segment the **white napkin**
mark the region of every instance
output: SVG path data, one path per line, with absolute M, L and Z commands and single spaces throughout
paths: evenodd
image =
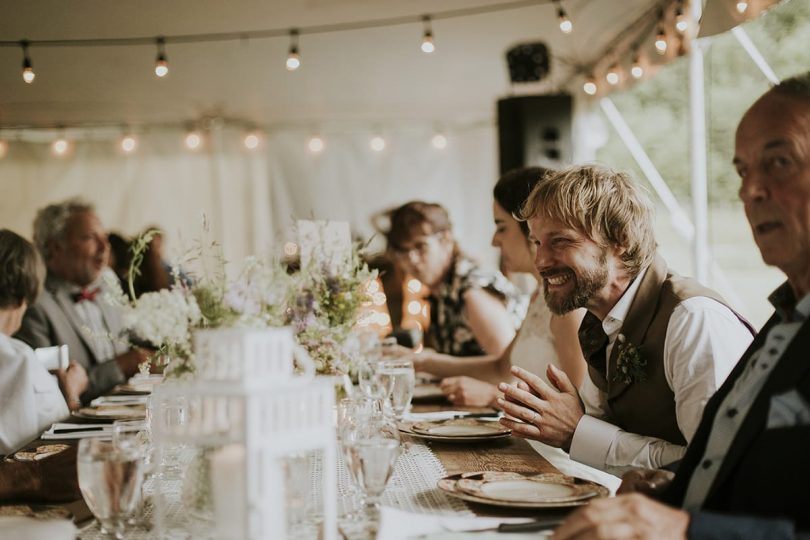
M 495 528 L 502 523 L 521 523 L 533 521 L 533 518 L 487 518 L 471 516 L 419 514 L 384 506 L 380 510 L 380 519 L 377 540 L 396 540 L 414 538 L 464 538 L 472 530 Z M 532 533 L 509 533 L 509 540 L 516 540 L 524 538 L 544 538 L 546 533 L 530 532 Z M 503 533 L 491 532 L 494 538 L 504 539 Z M 475 533 L 477 539 L 482 539 L 486 537 L 486 532 Z
M 121 406 L 126 405 L 146 405 L 149 396 L 111 395 L 113 396 L 102 396 L 91 401 L 90 405 L 93 407 L 97 407 L 103 405 L 117 405 Z
M 470 414 L 468 412 L 456 410 L 457 411 L 442 411 L 419 413 L 413 413 L 409 412 L 405 414 L 403 420 L 412 422 L 431 421 L 450 419 L 458 415 Z
M 45 538 L 52 540 L 73 540 L 76 536 L 77 532 L 76 528 L 72 522 L 65 519 L 43 520 L 20 516 L 7 516 L 5 517 L 0 517 L 0 538 L 11 540 L 39 540 Z
M 40 437 L 43 439 L 77 439 L 93 437 L 101 437 L 112 438 L 112 424 L 88 424 L 66 423 L 55 423 Z M 60 430 L 62 429 L 79 429 L 83 430 L 69 433 L 54 433 L 55 430 Z

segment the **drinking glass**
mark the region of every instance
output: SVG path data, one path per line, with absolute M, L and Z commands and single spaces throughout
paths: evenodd
M 151 504 L 147 493 L 147 484 L 153 475 L 155 466 L 153 456 L 151 439 L 147 423 L 143 421 L 117 420 L 113 423 L 112 440 L 114 448 L 135 451 L 143 460 L 144 478 L 138 498 L 131 514 L 126 521 L 127 525 L 150 529 L 152 524 L 149 518 L 148 508 Z
M 125 520 L 132 512 L 140 497 L 141 487 L 143 479 L 143 457 L 130 447 L 116 448 L 111 441 L 106 441 L 94 438 L 80 440 L 77 463 L 79 486 L 83 497 L 89 508 L 99 522 L 101 533 L 106 536 L 122 540 Z
M 378 421 L 372 421 L 352 432 L 344 442 L 347 465 L 360 491 L 361 497 L 362 518 L 369 522 L 376 522 L 379 517 L 379 505 L 380 499 L 393 473 L 395 464 L 400 453 L 400 442 L 397 432 L 385 429 L 385 423 L 390 421 L 383 418 Z
M 403 416 L 410 406 L 414 391 L 415 381 L 415 374 L 412 360 L 400 358 L 396 359 L 384 360 L 379 363 L 378 372 L 383 384 L 387 389 L 387 396 L 391 406 L 394 416 L 397 421 L 401 420 Z
M 161 422 L 160 428 L 162 432 L 169 433 L 175 432 L 187 423 L 188 403 L 184 397 L 176 397 L 168 399 L 161 400 L 158 409 L 154 411 L 154 404 L 150 402 L 150 410 L 148 415 L 153 429 L 153 422 Z M 182 454 L 185 448 L 184 444 L 171 443 L 163 445 L 160 453 L 159 474 L 164 478 L 177 478 L 183 473 L 183 463 Z

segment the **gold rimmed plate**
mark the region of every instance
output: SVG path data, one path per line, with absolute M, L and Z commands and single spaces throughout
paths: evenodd
M 472 418 L 459 418 L 457 419 L 452 419 L 414 423 L 411 428 L 412 431 L 424 435 L 447 437 L 485 437 L 500 436 L 511 433 L 511 430 L 503 426 L 498 421 L 489 421 Z
M 489 471 L 459 474 L 446 477 L 438 482 L 438 488 L 447 494 L 469 502 L 502 507 L 523 508 L 558 508 L 582 505 L 595 498 L 609 496 L 609 490 L 595 482 L 554 473 L 546 474 L 531 474 Z
M 482 442 L 486 442 L 499 441 L 511 437 L 511 430 L 505 429 L 501 432 L 492 434 L 488 432 L 483 435 L 468 435 L 464 436 L 456 435 L 443 435 L 423 433 L 413 430 L 414 424 L 405 422 L 399 424 L 399 431 L 410 436 L 431 441 L 457 443 Z
M 134 406 L 120 405 L 107 405 L 98 407 L 84 407 L 72 413 L 72 417 L 97 420 L 136 420 L 145 418 L 146 414 L 145 406 L 141 405 Z

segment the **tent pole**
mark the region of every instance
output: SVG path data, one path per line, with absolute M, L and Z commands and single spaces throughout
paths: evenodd
M 767 79 L 774 85 L 779 84 L 780 81 L 771 67 L 767 62 L 746 31 L 741 26 L 737 26 L 732 29 L 732 33 L 745 51 Z
M 705 107 L 704 54 L 704 47 L 708 47 L 708 41 L 693 39 L 689 59 L 690 142 L 691 150 L 691 192 L 693 220 L 695 231 L 692 243 L 693 251 L 694 277 L 703 284 L 710 285 L 709 278 L 708 223 L 707 165 Z M 702 1 L 692 1 L 691 5 L 693 21 L 699 21 L 702 11 Z

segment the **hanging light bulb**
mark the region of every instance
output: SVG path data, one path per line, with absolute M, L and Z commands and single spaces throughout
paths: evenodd
M 738 1 L 736 4 L 736 8 L 738 12 L 738 13 L 742 14 L 746 12 L 749 3 L 746 1 Z
M 318 135 L 313 135 L 308 141 L 307 146 L 310 152 L 314 154 L 319 154 L 324 150 L 325 146 L 324 140 Z
M 431 144 L 433 148 L 438 150 L 442 150 L 446 148 L 448 143 L 447 138 L 443 133 L 437 132 L 439 133 L 434 134 L 431 140 Z
M 423 37 L 421 45 L 421 49 L 424 53 L 429 54 L 435 52 L 435 45 L 433 39 L 433 34 L 431 24 L 431 20 L 429 16 L 424 16 L 423 18 L 424 28 Z
M 129 134 L 123 137 L 120 142 L 120 147 L 123 152 L 129 154 L 133 153 L 137 148 L 137 139 L 133 135 Z
M 596 95 L 598 88 L 595 81 L 594 77 L 591 75 L 586 78 L 586 79 L 583 85 L 583 90 L 586 94 L 591 95 Z
M 243 143 L 246 149 L 251 150 L 256 150 L 260 146 L 261 142 L 261 137 L 259 133 L 255 131 L 251 131 L 244 136 Z
M 154 71 L 156 76 L 160 78 L 165 77 L 169 73 L 169 69 L 166 52 L 165 51 L 165 39 L 161 37 L 156 39 L 157 49 L 157 53 Z
M 656 50 L 659 55 L 663 55 L 666 53 L 668 46 L 666 35 L 664 29 L 663 24 L 660 24 L 658 31 L 656 36 L 655 45 Z
M 294 29 L 290 31 L 290 45 L 286 62 L 286 69 L 289 71 L 297 70 L 301 66 L 301 61 L 298 49 L 298 31 Z
M 62 136 L 61 136 L 53 142 L 51 146 L 52 151 L 55 156 L 61 157 L 65 156 L 68 152 L 70 148 L 69 142 Z
M 384 150 L 386 146 L 386 142 L 384 138 L 379 135 L 375 135 L 370 141 L 370 149 L 376 152 L 380 152 Z
M 24 40 L 20 42 L 23 52 L 22 77 L 25 83 L 31 84 L 34 80 L 36 75 L 33 69 L 32 64 L 28 51 L 28 41 Z
M 617 63 L 614 63 L 609 69 L 605 77 L 607 82 L 611 85 L 617 85 L 620 81 L 621 77 L 619 71 L 619 67 Z
M 202 138 L 199 132 L 195 131 L 191 131 L 186 134 L 184 140 L 185 146 L 190 150 L 194 151 L 200 148 L 202 143 Z
M 555 0 L 555 4 L 557 5 L 557 14 L 559 26 L 560 30 L 564 33 L 567 34 L 571 33 L 573 29 L 573 25 L 562 5 L 560 0 Z
M 689 22 L 685 15 L 683 11 L 682 2 L 679 2 L 676 8 L 675 15 L 675 28 L 680 34 L 684 34 L 687 30 L 689 25 Z
M 637 52 L 634 57 L 630 72 L 632 76 L 636 79 L 640 79 L 644 74 L 644 70 L 641 64 L 640 57 Z

